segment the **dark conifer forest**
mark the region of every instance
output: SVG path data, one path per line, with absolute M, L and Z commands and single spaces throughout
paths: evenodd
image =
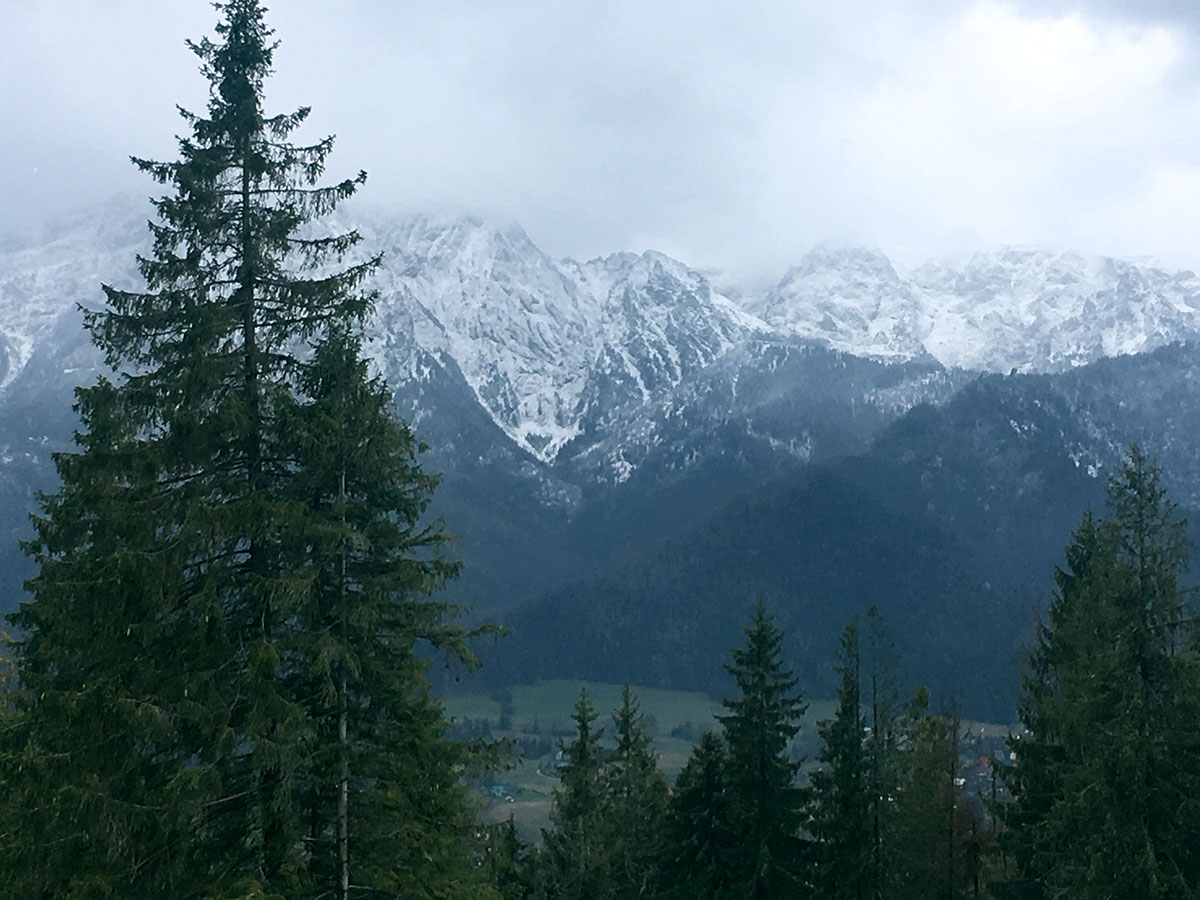
M 585 689 L 557 754 L 550 822 L 533 841 L 509 820 L 485 821 L 475 786 L 512 762 L 515 749 L 501 740 L 456 737 L 441 697 L 446 682 L 478 667 L 478 641 L 506 639 L 442 597 L 459 568 L 449 548 L 453 526 L 428 514 L 439 480 L 421 466 L 422 444 L 396 412 L 390 385 L 370 375 L 361 329 L 375 299 L 363 284 L 380 260 L 355 231 L 329 230 L 329 214 L 366 184 L 366 173 L 326 181 L 334 138 L 294 142 L 310 111 L 268 112 L 264 95 L 277 44 L 258 0 L 220 2 L 215 36 L 189 44 L 210 87 L 205 110 L 187 111 L 175 161 L 133 160 L 163 191 L 152 207 L 153 251 L 138 260 L 143 290 L 104 289 L 108 304 L 83 322 L 111 371 L 77 390 L 75 449 L 55 456 L 60 486 L 43 496 L 25 552 L 35 568 L 0 654 L 0 896 L 17 900 L 408 900 L 775 900 L 1200 898 L 1200 633 L 1188 584 L 1187 526 L 1164 488 L 1159 464 L 1135 444 L 1109 481 L 1104 510 L 1084 511 L 1054 573 L 1056 589 L 1027 654 L 1007 750 L 987 758 L 988 790 L 964 778 L 964 725 L 955 698 L 907 686 L 900 644 L 874 605 L 844 623 L 832 672 L 836 703 L 807 759 L 795 744 L 808 703 L 770 605 L 749 591 L 730 600 L 745 612 L 741 643 L 726 650 L 721 713 L 699 734 L 674 780 L 664 772 L 636 692 L 626 684 L 616 709 L 598 709 Z

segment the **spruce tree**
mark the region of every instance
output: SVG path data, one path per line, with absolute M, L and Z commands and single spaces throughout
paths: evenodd
M 527 900 L 534 895 L 535 869 L 536 857 L 531 853 L 531 849 L 518 835 L 514 819 L 511 815 L 506 821 L 488 827 L 487 834 L 485 860 L 488 881 L 494 886 L 501 900 Z
M 596 900 L 608 896 L 610 885 L 604 836 L 604 806 L 602 782 L 604 755 L 599 743 L 601 730 L 594 728 L 597 715 L 584 689 L 580 693 L 575 709 L 576 736 L 570 744 L 561 748 L 565 758 L 561 771 L 561 784 L 554 794 L 551 816 L 553 826 L 543 832 L 544 846 L 540 859 L 540 878 L 542 894 L 550 900 Z
M 418 888 L 471 897 L 476 880 L 467 866 L 461 842 L 470 825 L 461 771 L 472 759 L 464 746 L 445 738 L 445 716 L 426 683 L 427 655 L 416 653 L 419 642 L 471 663 L 466 632 L 452 621 L 453 609 L 427 596 L 457 570 L 437 552 L 446 538 L 436 524 L 421 523 L 437 478 L 422 473 L 415 459 L 417 447 L 411 434 L 390 412 L 390 395 L 380 381 L 369 379 L 357 338 L 336 327 L 316 349 L 300 383 L 308 402 L 298 410 L 289 434 L 306 466 L 297 472 L 290 488 L 306 520 L 295 532 L 293 574 L 309 583 L 296 631 L 289 637 L 287 658 L 295 661 L 289 692 L 303 708 L 311 729 L 303 768 L 304 788 L 301 812 L 315 890 L 346 897 L 350 887 L 403 894 Z
M 735 841 L 730 857 L 730 881 L 735 897 L 760 898 L 784 896 L 802 889 L 806 881 L 800 831 L 804 819 L 805 794 L 796 782 L 801 762 L 790 759 L 789 750 L 807 706 L 796 689 L 797 681 L 781 662 L 783 636 L 760 600 L 749 625 L 745 629 L 746 647 L 732 650 L 732 662 L 726 666 L 739 690 L 739 696 L 722 702 L 728 712 L 720 717 L 728 750 L 727 782 L 730 800 L 730 819 Z
M 658 866 L 662 857 L 668 788 L 646 730 L 644 717 L 628 684 L 622 687 L 621 706 L 612 714 L 616 745 L 605 766 L 603 776 L 603 828 L 609 863 L 610 896 L 616 900 L 633 900 L 657 896 L 659 881 Z
M 897 815 L 900 825 L 896 838 L 895 870 L 892 876 L 896 897 L 922 896 L 938 900 L 950 900 L 961 895 L 961 850 L 958 827 L 960 806 L 963 800 L 956 784 L 959 769 L 958 748 L 959 721 L 947 711 L 935 715 L 928 712 L 929 699 L 927 691 L 922 686 L 911 703 L 906 723 L 905 754 L 902 777 L 897 796 Z
M 671 796 L 665 836 L 664 856 L 661 868 L 663 893 L 669 900 L 723 900 L 737 896 L 733 891 L 733 879 L 738 838 L 733 829 L 732 800 L 727 779 L 728 760 L 723 742 L 713 731 L 705 731 L 676 780 Z
M 10 847 L 16 844 L 20 826 L 21 812 L 18 802 L 19 795 L 12 780 L 12 775 L 7 766 L 7 750 L 12 744 L 12 736 L 18 729 L 14 704 L 15 678 L 11 639 L 7 633 L 0 628 L 0 848 Z M 6 854 L 0 849 L 0 862 L 4 860 Z M 4 884 L 4 878 L 0 875 L 0 885 Z
M 860 692 L 861 663 L 857 617 L 846 625 L 842 635 L 840 656 L 836 667 L 841 679 L 838 695 L 838 706 L 832 720 L 820 722 L 819 728 L 822 744 L 818 760 L 820 765 L 811 775 L 811 817 L 809 828 L 816 843 L 814 849 L 816 896 L 833 900 L 865 900 L 871 896 L 872 835 L 863 736 L 865 724 L 862 712 Z
M 86 315 L 87 326 L 116 374 L 77 392 L 78 450 L 56 457 L 62 488 L 44 499 L 30 551 L 40 569 L 15 620 L 27 635 L 20 647 L 19 727 L 6 730 L 0 768 L 29 814 L 0 861 L 13 896 L 144 897 L 338 896 L 360 889 L 414 895 L 472 895 L 463 860 L 468 813 L 461 789 L 462 754 L 443 737 L 444 717 L 428 693 L 418 640 L 465 656 L 464 633 L 447 620 L 452 611 L 424 596 L 454 570 L 439 557 L 444 534 L 417 524 L 434 484 L 416 465 L 412 435 L 387 412 L 387 391 L 367 379 L 354 333 L 372 300 L 360 287 L 378 258 L 341 262 L 359 241 L 356 232 L 325 234 L 313 221 L 353 194 L 366 175 L 320 187 L 332 137 L 304 147 L 288 141 L 309 110 L 266 116 L 262 96 L 275 49 L 258 0 L 219 2 L 218 39 L 190 44 L 211 87 L 205 115 L 182 112 L 188 129 L 175 162 L 134 161 L 170 192 L 154 203 L 153 251 L 139 262 L 147 289 L 133 293 L 105 287 L 108 308 Z
M 900 692 L 898 682 L 898 655 L 888 630 L 877 608 L 873 606 L 867 609 L 862 655 L 862 671 L 866 674 L 859 693 L 864 706 L 868 731 L 864 744 L 865 782 L 868 825 L 870 832 L 870 858 L 866 867 L 865 883 L 868 896 L 874 898 L 898 897 L 894 888 L 896 865 L 895 843 L 898 830 L 902 825 L 898 818 L 895 801 L 902 778 L 902 746 Z
M 1016 799 L 1007 815 L 1005 840 L 1017 872 L 1002 889 L 1010 896 L 1095 898 L 1112 896 L 1189 897 L 1200 895 L 1200 762 L 1197 658 L 1192 640 L 1195 624 L 1178 582 L 1187 566 L 1185 527 L 1161 485 L 1159 468 L 1135 446 L 1109 484 L 1108 500 L 1113 519 L 1099 523 L 1087 515 L 1067 552 L 1067 566 L 1057 574 L 1059 591 L 1035 649 L 1022 693 L 1021 716 L 1028 734 L 1013 743 L 1016 761 L 1008 777 Z
M 1065 563 L 1053 573 L 1057 588 L 1044 621 L 1039 622 L 1033 648 L 1029 654 L 1017 708 L 1025 730 L 1007 741 L 1016 763 L 1001 769 L 1012 798 L 993 810 L 1006 824 L 997 848 L 1005 857 L 1004 871 L 992 888 L 998 896 L 1015 900 L 1040 900 L 1045 897 L 1045 873 L 1052 867 L 1055 850 L 1046 831 L 1046 816 L 1061 797 L 1065 751 L 1060 720 L 1060 671 L 1071 666 L 1084 649 L 1076 645 L 1080 639 L 1092 642 L 1100 636 L 1076 629 L 1073 623 L 1091 620 L 1099 614 L 1096 604 L 1102 592 L 1100 581 L 1107 578 L 1115 562 L 1103 534 L 1105 528 L 1090 512 L 1086 511 L 1065 552 Z

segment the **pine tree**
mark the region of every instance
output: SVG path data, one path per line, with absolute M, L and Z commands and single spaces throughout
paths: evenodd
M 561 769 L 561 784 L 554 794 L 551 818 L 554 825 L 543 832 L 544 848 L 539 861 L 541 888 L 548 900 L 597 900 L 607 896 L 610 886 L 604 837 L 604 817 L 602 780 L 604 756 L 599 743 L 600 731 L 593 727 L 597 717 L 584 689 L 580 693 L 575 709 L 576 736 L 569 745 L 562 747 L 565 763 Z
M 534 876 L 533 867 L 535 858 L 531 853 L 531 849 L 518 835 L 514 819 L 512 815 L 504 822 L 488 827 L 486 848 L 486 864 L 488 881 L 495 886 L 501 900 L 528 900 L 534 893 Z
M 958 827 L 961 796 L 955 781 L 959 771 L 958 748 L 959 721 L 955 716 L 946 712 L 936 715 L 928 714 L 928 692 L 922 686 L 911 703 L 906 726 L 906 747 L 902 778 L 897 797 L 897 814 L 900 824 L 896 848 L 895 895 L 901 897 L 920 896 L 940 900 L 952 900 L 961 895 L 961 850 Z
M 860 635 L 857 616 L 845 627 L 837 670 L 841 680 L 839 703 L 833 719 L 819 725 L 822 741 L 819 769 L 813 771 L 809 828 L 814 838 L 814 887 L 818 896 L 864 898 L 904 896 L 895 889 L 898 876 L 897 843 L 903 823 L 899 822 L 896 801 L 902 779 L 902 730 L 898 722 L 895 649 L 876 607 L 871 607 L 866 614 L 865 635 Z
M 666 828 L 662 878 L 663 894 L 671 900 L 723 900 L 734 897 L 732 879 L 737 838 L 733 830 L 731 798 L 727 781 L 727 754 L 721 738 L 711 731 L 705 731 L 677 778 L 671 796 Z
M 290 488 L 307 521 L 295 532 L 293 572 L 310 583 L 298 628 L 289 639 L 287 658 L 296 660 L 290 690 L 312 726 L 304 768 L 306 786 L 301 813 L 316 892 L 347 896 L 350 887 L 403 894 L 420 888 L 471 896 L 472 879 L 460 842 L 470 826 L 461 774 L 471 758 L 465 747 L 445 738 L 445 718 L 439 703 L 430 696 L 425 675 L 429 660 L 415 651 L 420 641 L 471 664 L 467 632 L 452 622 L 453 608 L 426 596 L 457 570 L 438 553 L 446 538 L 437 525 L 420 524 L 437 479 L 419 470 L 413 436 L 390 412 L 390 395 L 379 381 L 369 379 L 357 339 L 336 327 L 317 348 L 300 384 L 309 402 L 299 410 L 289 432 L 307 466 L 297 472 Z
M 8 768 L 8 750 L 13 744 L 12 736 L 19 730 L 14 702 L 15 696 L 15 666 L 10 635 L 0 629 L 0 849 L 17 845 L 22 813 L 18 800 L 19 794 L 12 780 L 12 773 Z M 0 862 L 3 862 L 5 854 L 0 850 Z M 6 880 L 0 875 L 0 886 Z
M 805 793 L 795 782 L 801 764 L 787 755 L 806 708 L 796 687 L 797 681 L 781 662 L 783 637 L 760 600 L 746 632 L 746 647 L 732 650 L 732 662 L 726 666 L 740 691 L 738 698 L 722 701 L 728 712 L 720 717 L 728 750 L 727 776 L 732 830 L 736 842 L 730 855 L 733 895 L 748 898 L 780 897 L 799 890 L 805 881 L 799 832 L 804 819 Z
M 846 625 L 841 638 L 841 652 L 836 668 L 841 677 L 837 708 L 833 719 L 821 722 L 819 728 L 822 744 L 819 756 L 819 767 L 811 774 L 811 819 L 809 828 L 815 841 L 815 878 L 816 896 L 833 900 L 864 900 L 871 896 L 870 870 L 873 859 L 872 835 L 863 736 L 865 724 L 862 712 L 860 692 L 861 663 L 857 617 Z
M 610 897 L 616 900 L 634 900 L 656 896 L 659 883 L 658 865 L 662 856 L 668 793 L 667 784 L 645 728 L 644 717 L 628 684 L 622 687 L 621 706 L 612 714 L 616 745 L 606 763 L 603 775 L 603 830 L 609 862 Z
M 1008 777 L 1015 799 L 1007 815 L 1005 841 L 1017 872 L 1001 890 L 1014 897 L 1193 897 L 1200 894 L 1200 762 L 1197 658 L 1190 639 L 1195 627 L 1178 582 L 1187 565 L 1185 526 L 1161 487 L 1159 470 L 1135 445 L 1109 485 L 1108 500 L 1114 519 L 1100 523 L 1086 515 L 1067 553 L 1067 566 L 1057 573 L 1058 594 L 1040 636 L 1022 692 L 1021 715 L 1028 734 L 1013 743 L 1016 761 Z
M 115 401 L 117 390 L 104 381 L 81 395 L 81 452 L 56 458 L 63 485 L 58 494 L 44 498 L 35 549 L 41 571 L 29 585 L 36 602 L 23 604 L 14 621 L 28 633 L 19 647 L 18 728 L 7 730 L 1 763 L 15 803 L 25 810 L 14 840 L 0 846 L 6 893 L 16 896 L 125 897 L 194 896 L 206 885 L 204 855 L 196 850 L 204 830 L 205 804 L 224 796 L 221 766 L 236 750 L 218 672 L 221 653 L 229 649 L 212 616 L 205 618 L 210 597 L 196 596 L 177 603 L 192 575 L 174 530 L 160 528 L 154 518 L 172 503 L 161 491 Z
M 903 826 L 898 819 L 895 800 L 901 783 L 902 769 L 900 693 L 898 683 L 898 656 L 889 632 L 875 606 L 867 609 L 862 669 L 867 675 L 859 693 L 866 710 L 866 720 L 869 731 L 864 742 L 865 782 L 868 823 L 870 831 L 870 858 L 866 868 L 865 883 L 868 897 L 877 898 L 899 896 L 894 889 L 896 865 L 894 846 L 898 829 Z
M 109 306 L 85 321 L 116 375 L 78 391 L 78 450 L 56 458 L 63 487 L 45 499 L 30 549 L 40 569 L 15 620 L 27 635 L 20 648 L 20 728 L 6 729 L 0 768 L 28 810 L 25 826 L 0 859 L 15 896 L 135 897 L 341 896 L 353 886 L 414 895 L 473 895 L 463 872 L 468 813 L 461 789 L 463 754 L 443 737 L 444 716 L 427 691 L 418 640 L 466 657 L 463 632 L 447 620 L 454 612 L 424 596 L 454 570 L 439 557 L 444 534 L 417 524 L 434 483 L 417 468 L 412 436 L 387 413 L 387 391 L 367 378 L 353 334 L 372 301 L 360 288 L 378 258 L 343 264 L 359 235 L 322 233 L 312 222 L 355 192 L 365 176 L 319 187 L 333 138 L 302 147 L 288 141 L 309 110 L 268 117 L 261 102 L 275 47 L 258 0 L 219 2 L 218 40 L 190 44 L 211 87 L 206 115 L 182 112 L 189 129 L 176 162 L 134 161 L 171 192 L 156 202 L 153 253 L 139 260 L 146 291 L 105 290 Z
M 1017 763 L 1002 770 L 1012 799 L 995 810 L 1006 826 L 997 848 L 1007 857 L 1006 873 L 992 887 L 997 896 L 1014 900 L 1041 900 L 1045 895 L 1044 875 L 1055 852 L 1045 831 L 1046 817 L 1060 797 L 1064 748 L 1055 705 L 1059 702 L 1059 670 L 1069 667 L 1084 648 L 1073 646 L 1077 638 L 1092 642 L 1095 637 L 1082 630 L 1073 638 L 1073 623 L 1094 619 L 1101 588 L 1096 579 L 1105 579 L 1115 563 L 1107 549 L 1101 524 L 1087 511 L 1065 552 L 1065 564 L 1054 572 L 1057 589 L 1044 622 L 1040 622 L 1024 675 L 1018 705 L 1019 716 L 1025 727 L 1024 733 L 1009 738 L 1008 745 Z

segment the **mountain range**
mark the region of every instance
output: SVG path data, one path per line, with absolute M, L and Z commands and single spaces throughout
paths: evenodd
M 811 249 L 768 290 L 740 290 L 658 252 L 617 253 L 583 262 L 550 258 L 519 227 L 466 216 L 442 217 L 361 209 L 340 222 L 360 228 L 365 252 L 383 252 L 366 347 L 395 392 L 397 408 L 430 447 L 424 465 L 443 474 L 435 509 L 458 534 L 465 572 L 451 594 L 477 611 L 509 622 L 514 637 L 484 650 L 491 679 L 582 676 L 720 690 L 720 663 L 751 600 L 765 595 L 791 634 L 793 659 L 809 690 L 822 691 L 837 632 L 847 616 L 874 603 L 886 614 L 916 678 L 995 716 L 1010 707 L 1023 644 L 1049 595 L 1053 566 L 1085 506 L 1103 504 L 1103 482 L 1131 440 L 1158 456 L 1173 497 L 1186 508 L 1200 509 L 1200 278 L 1153 264 L 1032 248 L 1002 248 L 902 268 L 877 249 L 828 244 Z M 70 446 L 72 389 L 104 371 L 76 309 L 101 303 L 100 282 L 137 286 L 136 253 L 147 249 L 146 203 L 120 199 L 41 229 L 0 239 L 0 574 L 5 580 L 0 607 L 15 606 L 26 565 L 16 548 L 37 490 L 54 487 L 49 453 Z

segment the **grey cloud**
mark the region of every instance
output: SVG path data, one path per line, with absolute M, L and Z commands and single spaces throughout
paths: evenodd
M 1171 259 L 1189 258 L 1182 232 L 1200 228 L 1185 204 L 1200 187 L 1200 107 L 1180 82 L 1196 67 L 1192 5 L 1095 3 L 1079 14 L 1086 27 L 1108 29 L 1100 42 L 1081 39 L 1039 83 L 1030 82 L 1011 6 L 928 0 L 921 3 L 792 4 L 765 0 L 682 2 L 483 0 L 476 2 L 362 0 L 335 6 L 319 0 L 277 0 L 269 16 L 282 42 L 267 96 L 273 109 L 312 104 L 312 133 L 337 132 L 332 174 L 369 169 L 366 199 L 377 205 L 482 210 L 520 221 L 552 253 L 578 256 L 654 246 L 693 263 L 761 273 L 778 270 L 826 235 L 932 250 L 958 242 L 1040 241 L 1120 253 L 1157 252 Z M 0 37 L 0 104 L 15 136 L 0 152 L 0 225 L 11 227 L 78 202 L 96 202 L 121 187 L 154 192 L 126 163 L 127 154 L 170 156 L 179 122 L 172 104 L 202 105 L 205 87 L 182 40 L 211 31 L 213 12 L 202 0 L 8 0 L 16 26 Z M 1118 52 L 1139 93 L 1114 83 L 1111 98 L 1079 91 L 1074 65 L 1089 78 L 1108 69 L 1105 52 Z M 1137 30 L 1161 25 L 1178 38 L 1179 56 L 1160 72 L 1152 57 L 1160 46 Z M 1029 1 L 1019 8 L 1026 17 L 1064 15 L 1078 7 L 1053 0 Z M 985 58 L 995 27 L 996 59 Z M 1032 38 L 1058 40 L 1043 29 Z
M 1036 11 L 1049 11 L 1057 13 L 1072 12 L 1082 15 L 1104 14 L 1123 20 L 1154 24 L 1182 25 L 1200 30 L 1200 6 L 1190 0 L 1090 0 L 1086 2 L 1063 0 L 1029 0 L 1021 6 Z

